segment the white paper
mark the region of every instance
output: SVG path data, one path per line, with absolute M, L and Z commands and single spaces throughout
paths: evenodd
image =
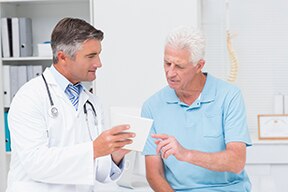
M 126 131 L 128 132 L 132 132 L 136 134 L 136 135 L 133 139 L 132 137 L 133 143 L 130 144 L 125 146 L 124 149 L 125 149 L 142 152 L 151 128 L 153 121 L 153 120 L 136 116 L 120 114 L 118 113 L 111 113 L 111 125 L 114 126 L 122 124 L 130 124 L 130 129 Z

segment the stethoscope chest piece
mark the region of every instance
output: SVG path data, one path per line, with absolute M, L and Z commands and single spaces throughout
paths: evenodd
M 58 115 L 58 110 L 54 105 L 52 106 L 51 107 L 49 111 L 49 116 L 53 118 L 56 118 Z
M 48 112 L 50 117 L 55 118 L 58 116 L 58 109 L 54 106 L 54 102 L 53 102 L 49 88 L 46 80 L 43 74 L 41 75 L 44 81 L 46 88 L 50 103 L 50 107 L 51 106 Z

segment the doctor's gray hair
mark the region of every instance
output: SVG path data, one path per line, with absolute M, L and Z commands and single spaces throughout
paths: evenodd
M 168 45 L 174 48 L 179 49 L 187 49 L 190 53 L 190 59 L 193 64 L 196 65 L 200 59 L 203 59 L 205 54 L 205 40 L 203 35 L 199 30 L 195 29 L 192 27 L 185 26 L 181 26 L 176 28 L 170 32 L 166 39 L 166 46 Z
M 88 40 L 91 39 L 95 39 L 101 41 L 103 40 L 104 36 L 104 35 L 102 31 L 95 28 L 84 20 L 75 18 L 64 18 L 58 22 L 54 28 L 51 35 L 51 44 L 53 55 L 53 62 L 54 64 L 58 63 L 58 59 L 57 55 L 58 51 L 62 51 L 73 59 L 75 59 L 75 55 L 77 51 L 81 49 L 83 43 Z

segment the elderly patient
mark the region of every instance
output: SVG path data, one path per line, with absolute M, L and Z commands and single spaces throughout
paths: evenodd
M 205 46 L 205 41 L 202 34 L 198 30 L 188 27 L 179 27 L 172 31 L 167 38 L 164 51 L 164 69 L 168 85 L 150 97 L 144 104 L 142 108 L 142 116 L 153 119 L 154 121 L 151 131 L 151 137 L 148 138 L 143 154 L 145 155 L 147 179 L 154 191 L 159 192 L 179 191 L 204 192 L 216 191 L 231 192 L 247 192 L 251 190 L 251 185 L 248 177 L 244 169 L 246 158 L 246 146 L 250 146 L 251 144 L 247 126 L 244 102 L 240 90 L 236 87 L 207 73 L 202 72 L 205 62 L 204 58 Z

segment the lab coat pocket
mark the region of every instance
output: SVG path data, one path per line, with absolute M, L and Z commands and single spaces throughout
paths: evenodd
M 48 192 L 48 187 L 47 185 L 43 183 L 39 183 L 31 181 L 28 181 L 24 182 L 16 182 L 13 184 L 12 191 L 10 192 L 27 192 L 25 191 L 30 192 Z
M 221 113 L 210 113 L 206 112 L 205 114 L 204 112 L 203 123 L 202 121 L 203 127 L 203 136 L 206 137 L 213 138 L 217 138 L 221 136 L 223 131 L 222 117 Z

